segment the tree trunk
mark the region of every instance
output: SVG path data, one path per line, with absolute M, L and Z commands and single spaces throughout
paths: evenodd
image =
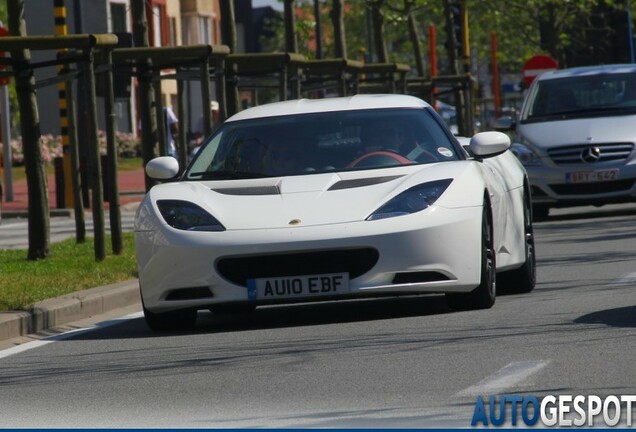
M 28 260 L 34 260 L 48 258 L 50 254 L 50 222 L 48 192 L 46 172 L 40 142 L 41 134 L 33 70 L 26 69 L 17 74 L 15 80 L 21 119 L 21 128 L 23 149 L 28 190 L 28 229 L 29 237 Z M 15 36 L 26 36 L 26 24 L 24 18 L 24 0 L 8 0 L 8 16 L 10 35 Z M 29 49 L 22 49 L 10 51 L 14 69 L 20 70 L 20 66 L 28 66 L 31 58 Z
M 221 15 L 221 37 L 222 43 L 230 48 L 230 54 L 237 53 L 237 37 L 234 8 L 234 0 L 220 0 L 219 3 Z M 231 116 L 239 111 L 239 100 L 238 89 L 236 79 L 236 72 L 234 68 L 228 65 L 226 68 L 227 79 L 226 80 L 226 101 L 227 117 Z
M 104 102 L 106 114 L 107 160 L 106 170 L 108 183 L 109 216 L 111 236 L 111 242 L 112 252 L 119 256 L 123 250 L 123 232 L 121 220 L 120 198 L 118 180 L 118 152 L 115 138 L 117 127 L 115 108 L 114 89 L 114 79 L 112 70 L 108 70 L 102 79 L 104 83 Z M 112 54 L 110 50 L 106 50 L 103 54 L 103 63 L 108 64 L 112 64 Z
M 334 41 L 335 57 L 346 59 L 347 55 L 343 8 L 344 0 L 333 0 L 332 10 L 330 12 L 330 17 L 333 23 L 334 31 Z
M 371 6 L 371 11 L 372 23 L 374 35 L 373 40 L 374 38 L 375 49 L 378 63 L 388 63 L 388 52 L 386 44 L 384 32 L 385 28 L 384 21 L 384 16 L 382 12 L 382 8 L 384 4 L 384 0 L 373 0 L 370 2 Z
M 295 24 L 295 10 L 294 0 L 284 0 L 284 15 L 285 37 L 285 48 L 287 52 L 298 53 L 297 34 Z
M 561 51 L 559 48 L 559 37 L 556 20 L 555 4 L 547 3 L 539 16 L 540 41 L 541 49 L 549 53 L 549 55 L 558 60 L 560 65 L 563 66 L 565 62 Z
M 152 159 L 156 156 L 158 145 L 158 135 L 156 114 L 152 108 L 154 105 L 154 95 L 152 89 L 152 74 L 150 68 L 150 61 L 144 65 L 140 65 L 140 69 L 145 69 L 138 78 L 138 83 L 137 87 L 139 106 L 139 112 L 141 127 L 141 145 L 142 157 L 144 166 Z M 145 6 L 145 2 L 139 1 L 132 1 L 130 5 L 133 22 L 133 38 L 135 47 L 149 47 L 148 29 Z M 147 192 L 156 183 L 146 175 L 145 182 Z
M 96 262 L 105 260 L 105 226 L 101 160 L 100 155 L 98 136 L 97 132 L 98 130 L 97 111 L 95 89 L 94 55 L 91 49 L 87 49 L 84 54 L 87 58 L 83 63 L 82 68 L 86 82 L 85 91 L 85 97 L 87 101 L 88 109 L 88 118 L 89 140 L 87 144 L 88 152 L 88 160 L 89 178 L 91 190 L 91 203 L 93 220 L 94 242 L 94 253 Z
M 409 37 L 412 45 L 417 73 L 418 77 L 425 77 L 425 68 L 418 30 L 418 24 L 412 9 L 414 5 L 414 0 L 405 0 L 404 4 L 405 12 L 407 16 L 409 33 Z

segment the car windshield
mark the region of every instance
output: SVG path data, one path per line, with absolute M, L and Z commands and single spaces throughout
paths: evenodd
M 620 73 L 588 75 L 538 81 L 536 91 L 531 95 L 532 99 L 527 114 L 527 121 L 548 119 L 553 116 L 557 120 L 565 115 L 579 116 L 606 114 L 610 115 L 619 114 L 632 114 L 636 112 L 636 74 L 630 73 Z
M 432 113 L 424 109 L 373 109 L 303 114 L 245 120 L 227 123 L 206 142 L 184 174 L 184 178 L 190 180 L 209 180 L 240 179 L 320 173 L 348 170 L 370 169 L 404 165 L 429 163 L 460 159 L 459 153 L 452 139 Z

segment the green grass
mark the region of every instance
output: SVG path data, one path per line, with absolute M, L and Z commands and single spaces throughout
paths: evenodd
M 110 235 L 106 237 L 106 259 L 100 262 L 95 261 L 93 238 L 87 238 L 86 243 L 78 244 L 72 239 L 50 244 L 50 258 L 44 260 L 32 261 L 27 260 L 27 250 L 0 250 L 0 311 L 15 310 L 27 310 L 32 303 L 85 289 L 123 281 L 137 277 L 136 261 L 134 247 L 134 233 L 123 233 L 123 252 L 119 255 L 112 255 Z

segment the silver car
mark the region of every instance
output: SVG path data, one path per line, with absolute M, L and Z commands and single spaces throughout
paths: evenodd
M 547 72 L 539 76 L 529 88 L 516 124 L 509 118 L 499 118 L 494 127 L 500 130 L 516 130 L 516 135 L 512 149 L 526 168 L 531 186 L 535 217 L 546 217 L 551 207 L 567 207 L 581 205 L 602 205 L 610 203 L 636 201 L 636 156 L 634 149 L 636 138 L 636 65 L 626 64 L 574 68 Z

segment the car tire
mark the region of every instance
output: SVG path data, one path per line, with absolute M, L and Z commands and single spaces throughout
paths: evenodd
M 526 188 L 524 195 L 524 233 L 525 255 L 525 263 L 517 269 L 501 273 L 498 277 L 499 285 L 502 291 L 509 293 L 529 293 L 534 289 L 536 282 L 536 256 L 534 239 L 532 222 L 533 218 L 531 211 L 532 207 L 529 195 Z
M 532 206 L 532 214 L 533 220 L 538 221 L 543 221 L 547 219 L 549 215 L 550 206 L 543 204 L 535 204 L 533 205 Z
M 181 331 L 191 330 L 195 327 L 197 315 L 197 309 L 189 309 L 173 311 L 161 313 L 155 313 L 148 310 L 144 305 L 143 309 L 145 321 L 149 328 L 153 331 L 158 332 Z
M 482 218 L 481 255 L 481 276 L 479 286 L 469 293 L 446 293 L 447 305 L 452 309 L 457 310 L 474 310 L 491 308 L 494 304 L 496 299 L 496 261 L 493 236 L 492 222 L 488 205 L 484 203 Z

